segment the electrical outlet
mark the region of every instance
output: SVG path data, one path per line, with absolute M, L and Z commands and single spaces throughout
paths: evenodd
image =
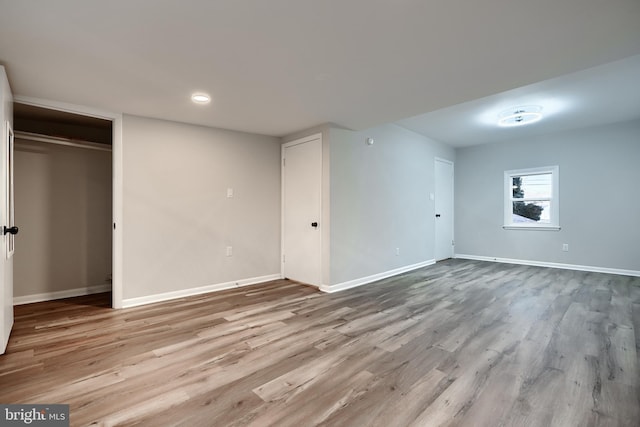
M 227 257 L 231 257 L 233 254 L 233 250 L 232 246 L 227 246 L 226 249 L 226 255 Z
M 562 245 L 562 251 L 567 252 L 569 251 L 569 245 L 566 243 Z

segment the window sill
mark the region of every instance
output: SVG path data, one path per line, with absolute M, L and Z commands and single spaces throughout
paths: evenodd
M 526 226 L 506 225 L 503 225 L 503 229 L 508 230 L 528 230 L 551 231 L 558 231 L 562 228 L 559 226 L 534 226 L 530 225 Z

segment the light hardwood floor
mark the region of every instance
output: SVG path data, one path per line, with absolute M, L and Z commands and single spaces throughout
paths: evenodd
M 338 294 L 322 294 L 312 288 L 284 280 L 246 288 L 198 296 L 131 309 L 109 310 L 107 294 L 16 307 L 16 321 L 6 355 L 0 357 L 0 403 L 70 403 L 72 425 L 217 426 L 636 426 L 640 425 L 639 386 L 640 278 L 472 261 L 452 260 Z

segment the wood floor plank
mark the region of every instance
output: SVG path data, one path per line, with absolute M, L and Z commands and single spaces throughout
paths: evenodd
M 283 395 L 278 399 L 267 402 L 262 407 L 250 414 L 247 419 L 251 419 L 250 425 L 257 427 L 264 425 L 289 426 L 294 427 L 302 425 L 315 425 L 320 424 L 335 413 L 351 403 L 366 391 L 370 389 L 374 376 L 365 369 L 375 362 L 385 351 L 373 348 L 364 343 L 356 343 L 356 349 L 349 349 L 350 357 L 339 362 L 333 375 L 319 376 L 297 388 L 291 393 Z M 348 365 L 352 369 L 344 369 L 344 365 Z M 292 407 L 297 408 L 295 412 L 290 411 Z
M 0 356 L 0 403 L 69 403 L 71 410 L 71 425 L 78 426 L 297 426 L 600 426 L 637 427 L 640 416 L 640 278 L 624 276 L 454 259 L 339 293 L 325 295 L 310 287 L 284 280 L 121 310 L 112 310 L 108 293 L 15 307 L 15 326 L 5 355 Z

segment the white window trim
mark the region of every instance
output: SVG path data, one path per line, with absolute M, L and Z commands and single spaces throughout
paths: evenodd
M 559 166 L 552 166 L 504 171 L 504 223 L 503 228 L 510 230 L 545 230 L 556 231 L 561 229 L 559 221 Z M 550 213 L 550 224 L 523 223 L 512 223 L 512 177 L 517 176 L 542 174 L 545 173 L 552 173 L 552 193 L 550 201 L 551 210 Z

